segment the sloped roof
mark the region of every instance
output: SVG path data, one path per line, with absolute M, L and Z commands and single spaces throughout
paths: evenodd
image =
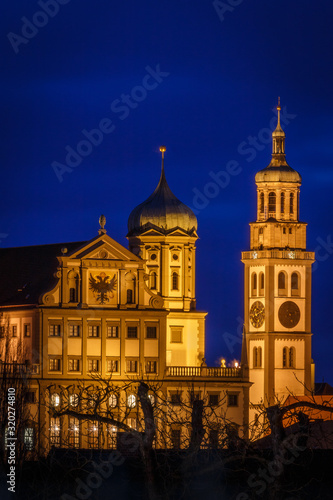
M 57 257 L 62 255 L 61 249 L 65 247 L 69 253 L 83 246 L 86 242 L 74 242 L 70 243 L 62 243 L 0 249 L 0 306 L 13 305 L 29 305 L 38 303 L 39 296 L 49 290 L 56 284 L 57 280 L 54 276 L 58 266 L 58 262 Z

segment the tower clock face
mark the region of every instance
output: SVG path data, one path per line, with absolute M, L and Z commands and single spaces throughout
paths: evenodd
M 300 317 L 300 310 L 297 304 L 292 301 L 285 301 L 280 307 L 278 313 L 279 320 L 282 325 L 286 328 L 291 328 L 295 327 L 299 323 Z
M 259 301 L 257 301 L 252 304 L 250 311 L 250 315 L 249 313 L 251 324 L 256 328 L 258 328 L 262 326 L 264 322 L 265 316 L 265 309 L 263 303 Z

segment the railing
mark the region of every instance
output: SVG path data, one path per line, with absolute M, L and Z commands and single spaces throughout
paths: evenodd
M 308 260 L 314 260 L 315 256 L 315 252 L 305 252 L 290 250 L 254 250 L 250 251 L 242 252 L 242 259 L 271 258 L 291 259 Z
M 242 367 L 195 367 L 191 366 L 187 367 L 181 366 L 170 366 L 166 368 L 166 377 L 208 377 L 223 378 L 242 377 Z
M 39 370 L 40 366 L 39 364 L 19 363 L 11 362 L 13 363 L 7 362 L 2 362 L 0 359 L 0 375 L 9 375 L 11 376 L 19 374 L 27 374 L 34 375 L 39 374 Z

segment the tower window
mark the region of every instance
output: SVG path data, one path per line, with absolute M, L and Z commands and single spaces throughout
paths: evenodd
M 253 350 L 253 368 L 261 368 L 262 366 L 262 348 L 260 347 L 254 347 Z
M 279 295 L 284 294 L 285 294 L 287 286 L 286 285 L 286 273 L 282 271 L 281 271 L 278 276 L 278 285 Z
M 263 214 L 264 212 L 264 195 L 263 191 L 260 195 L 260 213 Z
M 283 227 L 283 234 L 286 234 L 286 229 L 287 228 Z
M 300 286 L 300 281 L 299 274 L 295 272 L 291 274 L 291 291 L 292 295 L 297 295 L 299 294 Z
M 270 192 L 268 198 L 268 211 L 271 212 L 275 212 L 276 210 L 276 194 L 274 192 Z
M 262 296 L 264 295 L 264 274 L 262 271 L 259 275 L 259 295 Z
M 290 193 L 290 214 L 293 214 L 294 212 L 294 193 Z
M 179 288 L 179 277 L 177 273 L 175 272 L 173 272 L 172 275 L 172 290 L 178 290 Z
M 252 296 L 256 296 L 257 294 L 257 275 L 256 273 L 252 273 Z
M 259 228 L 259 235 L 262 235 L 263 233 L 263 228 L 261 228 L 263 227 Z
M 293 347 L 287 348 L 289 347 L 284 347 L 283 350 L 283 368 L 295 368 L 295 348 Z
M 281 194 L 281 214 L 283 214 L 285 210 L 285 195 L 283 191 Z
M 153 271 L 150 275 L 150 287 L 152 290 L 156 290 L 157 286 L 157 275 L 155 271 Z

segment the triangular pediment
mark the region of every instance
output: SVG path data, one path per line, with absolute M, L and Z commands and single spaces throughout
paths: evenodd
M 120 244 L 107 235 L 103 234 L 87 242 L 84 246 L 65 256 L 74 259 L 92 259 L 129 261 L 142 262 L 142 260 Z

